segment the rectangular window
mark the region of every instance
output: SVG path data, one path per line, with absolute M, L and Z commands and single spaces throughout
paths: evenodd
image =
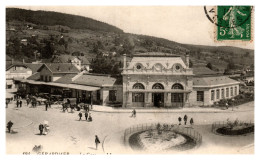
M 44 81 L 44 78 L 42 74 L 40 77 L 41 82 L 42 81 Z
M 176 103 L 180 102 L 183 102 L 183 93 L 172 93 L 171 96 L 171 102 L 178 102 Z
M 229 88 L 226 88 L 226 96 L 228 99 L 229 95 Z
M 112 102 L 116 101 L 116 90 L 109 90 L 109 101 L 113 101 Z
M 48 80 L 48 76 L 45 76 L 45 82 L 49 81 Z
M 197 91 L 197 101 L 203 102 L 204 100 L 204 91 Z
M 52 80 L 50 75 L 49 78 L 49 82 L 53 81 Z
M 216 96 L 218 100 L 220 96 L 220 94 L 219 89 L 216 90 Z
M 233 87 L 231 87 L 230 92 L 231 96 L 233 96 Z
M 235 91 L 234 95 L 237 95 L 237 87 L 235 87 Z
M 132 93 L 132 102 L 144 102 L 144 93 Z
M 225 96 L 224 95 L 225 91 L 224 93 L 224 89 L 221 89 L 221 97 L 223 100 Z
M 215 97 L 215 91 L 213 89 L 211 92 L 211 100 L 214 101 Z

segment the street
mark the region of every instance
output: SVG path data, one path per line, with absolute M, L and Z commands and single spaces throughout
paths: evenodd
M 36 145 L 43 145 L 43 152 L 69 152 L 69 154 L 103 154 L 109 151 L 113 154 L 119 154 L 121 150 L 117 150 L 123 145 L 119 142 L 121 134 L 127 128 L 133 125 L 145 123 L 172 123 L 177 124 L 179 116 L 183 117 L 186 113 L 138 113 L 138 109 L 136 118 L 131 118 L 131 111 L 128 113 L 115 113 L 91 112 L 93 119 L 92 123 L 85 121 L 84 115 L 79 122 L 78 111 L 74 111 L 74 113 L 66 112 L 62 112 L 61 106 L 56 106 L 54 105 L 46 111 L 44 105 L 33 108 L 28 107 L 24 104 L 22 108 L 16 108 L 14 101 L 6 109 L 6 121 L 11 120 L 14 124 L 12 129 L 13 129 L 19 133 L 12 134 L 6 133 L 6 148 L 7 154 L 22 154 L 25 152 L 29 152 L 33 155 L 32 148 Z M 198 128 L 198 131 L 202 134 L 203 138 L 206 143 L 203 142 L 201 149 L 210 145 L 214 146 L 216 144 L 210 144 L 210 134 L 217 136 L 210 132 L 210 126 L 213 122 L 218 121 L 234 120 L 236 119 L 254 122 L 254 111 L 253 111 L 218 113 L 187 113 L 188 119 L 192 117 L 195 123 L 194 129 Z M 230 146 L 237 146 L 240 148 L 254 142 L 254 136 L 253 134 L 241 140 L 241 145 L 236 139 L 236 144 L 234 144 L 234 139 L 231 138 Z M 50 131 L 48 135 L 39 135 L 39 124 L 43 122 L 44 120 L 49 121 Z M 101 142 L 97 150 L 95 148 L 95 135 L 98 135 Z M 105 139 L 107 136 L 110 140 L 110 143 L 112 139 L 117 139 L 118 143 L 114 141 L 111 149 L 110 144 L 106 143 Z M 228 138 L 225 137 L 223 146 L 228 144 Z M 248 107 L 253 107 L 254 103 L 244 104 Z M 218 151 L 221 152 L 221 147 Z M 202 153 L 206 152 L 205 149 Z

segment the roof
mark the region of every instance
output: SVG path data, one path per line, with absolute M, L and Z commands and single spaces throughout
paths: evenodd
M 93 86 L 100 86 L 98 87 L 105 86 L 114 86 L 112 85 L 116 84 L 117 79 L 112 77 L 106 76 L 93 75 L 89 74 L 85 74 L 80 76 L 75 80 L 74 79 L 73 83 L 78 84 Z
M 233 84 L 237 84 L 241 83 L 237 81 L 229 78 L 225 76 L 215 76 L 213 77 L 194 77 L 193 80 L 193 86 L 196 87 L 213 87 L 229 85 Z
M 215 75 L 218 73 L 206 67 L 194 67 L 193 70 L 193 74 L 196 75 Z
M 36 72 L 34 73 L 26 79 L 31 80 L 37 80 L 35 81 L 40 80 L 40 73 L 38 72 Z
M 52 59 L 53 64 L 54 63 L 67 63 L 72 62 L 70 61 L 76 58 L 79 58 L 77 59 L 81 60 L 82 64 L 90 64 L 90 63 L 86 57 L 84 56 L 76 56 L 68 55 L 62 54 L 64 55 L 56 56 Z
M 26 68 L 29 68 L 30 69 L 27 65 L 21 62 L 16 62 L 7 66 L 6 67 L 6 71 L 15 66 L 22 66 Z
M 45 63 L 38 71 L 38 72 L 45 66 L 53 73 L 79 73 L 79 71 L 73 64 L 69 63 Z
M 32 71 L 32 73 L 34 73 L 38 71 L 39 69 L 43 64 L 37 64 L 29 63 L 25 63 Z
M 147 52 L 145 53 L 139 53 L 132 55 L 135 57 L 181 57 L 178 55 L 168 53 L 158 52 Z
M 55 83 L 59 83 L 68 84 L 72 83 L 72 78 L 76 76 L 76 74 L 67 74 L 63 76 L 62 77 L 55 81 Z

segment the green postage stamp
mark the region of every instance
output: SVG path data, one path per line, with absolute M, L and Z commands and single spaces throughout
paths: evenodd
M 216 40 L 239 40 L 250 41 L 252 37 L 251 32 L 251 19 L 252 7 L 250 6 L 217 6 L 217 25 Z

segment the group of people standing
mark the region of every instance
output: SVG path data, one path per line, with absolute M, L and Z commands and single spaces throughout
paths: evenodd
M 22 100 L 21 99 L 17 99 L 16 104 L 17 109 L 19 106 L 21 109 L 22 105 Z
M 91 122 L 92 121 L 92 117 L 90 112 L 88 111 L 85 112 L 85 117 L 86 121 Z M 83 120 L 81 119 L 83 115 L 82 112 L 79 112 L 78 117 L 79 115 L 79 121 Z
M 186 125 L 188 120 L 188 116 L 185 114 L 183 118 L 184 122 L 184 125 Z M 194 121 L 192 117 L 190 120 L 190 125 L 193 125 L 194 123 Z M 178 120 L 179 121 L 179 125 L 181 125 L 182 117 L 179 117 Z
M 39 125 L 40 135 L 47 135 L 49 130 L 49 126 L 46 124 L 42 124 L 42 123 Z

